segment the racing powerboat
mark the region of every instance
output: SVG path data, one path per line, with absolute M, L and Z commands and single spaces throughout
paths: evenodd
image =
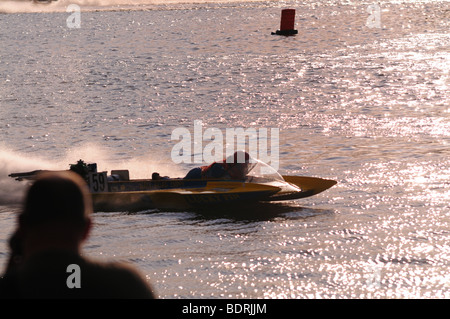
M 284 201 L 303 198 L 315 195 L 328 189 L 337 183 L 336 181 L 314 177 L 281 175 L 274 169 L 262 161 L 254 160 L 246 169 L 245 177 L 239 180 L 219 179 L 194 179 L 161 177 L 158 173 L 153 173 L 151 179 L 130 179 L 129 170 L 112 170 L 109 175 L 107 171 L 97 171 L 97 163 L 87 164 L 80 159 L 76 164 L 70 165 L 70 169 L 81 175 L 87 182 L 92 198 L 95 211 L 136 211 L 152 209 L 172 209 L 177 210 L 199 208 L 247 203 Z M 33 181 L 42 170 L 22 173 L 13 173 L 8 176 L 20 181 L 26 180 Z

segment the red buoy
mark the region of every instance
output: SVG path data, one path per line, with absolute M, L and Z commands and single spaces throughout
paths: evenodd
M 298 31 L 294 29 L 295 21 L 295 9 L 283 9 L 281 13 L 281 17 L 280 30 L 278 30 L 274 33 L 273 31 L 272 34 L 283 35 L 293 35 L 298 33 Z

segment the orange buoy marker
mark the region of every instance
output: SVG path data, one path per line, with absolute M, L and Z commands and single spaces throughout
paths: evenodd
M 298 31 L 294 30 L 295 18 L 295 9 L 283 9 L 281 13 L 281 17 L 280 30 L 278 30 L 274 33 L 273 31 L 272 34 L 289 36 L 290 35 L 294 35 L 298 33 Z

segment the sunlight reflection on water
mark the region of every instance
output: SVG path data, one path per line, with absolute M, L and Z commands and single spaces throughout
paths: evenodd
M 64 25 L 67 13 L 39 14 L 10 14 L 2 16 L 0 33 L 3 40 L 0 73 L 6 75 L 0 82 L 1 153 L 0 180 L 2 206 L 18 199 L 4 200 L 12 189 L 7 173 L 37 166 L 65 168 L 79 157 L 96 162 L 104 170 L 130 168 L 133 178 L 148 178 L 152 171 L 181 176 L 189 166 L 174 166 L 170 159 L 172 129 L 182 126 L 191 129 L 194 120 L 202 120 L 206 127 L 280 128 L 280 168 L 283 173 L 336 179 L 339 183 L 327 192 L 303 201 L 233 211 L 181 212 L 98 213 L 94 216 L 96 225 L 85 254 L 102 259 L 114 258 L 129 261 L 141 269 L 162 298 L 449 298 L 450 217 L 449 100 L 448 10 L 445 1 L 381 2 L 381 29 L 366 29 L 367 5 L 345 1 L 311 1 L 297 4 L 299 36 L 287 38 L 269 35 L 278 26 L 280 4 L 269 3 L 208 5 L 202 4 L 137 11 L 83 12 L 83 28 L 69 31 Z M 0 206 L 0 261 L 6 262 L 7 238 L 15 222 L 17 207 Z

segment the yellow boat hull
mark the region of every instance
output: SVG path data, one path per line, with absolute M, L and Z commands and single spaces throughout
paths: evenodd
M 137 210 L 157 208 L 160 209 L 173 209 L 177 210 L 208 206 L 258 201 L 268 197 L 280 191 L 280 188 L 273 186 L 240 182 L 208 182 L 206 187 L 194 188 L 183 188 L 163 189 L 143 191 L 108 192 L 92 194 L 95 211 L 117 211 L 122 209 L 129 210 Z
M 285 182 L 289 184 L 288 188 L 280 187 L 276 184 L 269 184 L 249 183 L 234 181 L 210 181 L 204 182 L 206 186 L 196 187 L 180 187 L 179 181 L 167 181 L 167 185 L 171 185 L 176 187 L 144 190 L 124 191 L 114 191 L 95 193 L 92 194 L 95 211 L 102 211 L 139 210 L 152 209 L 172 209 L 176 210 L 223 205 L 253 202 L 282 201 L 303 198 L 315 195 L 335 185 L 337 181 L 312 177 L 292 176 L 283 176 Z

